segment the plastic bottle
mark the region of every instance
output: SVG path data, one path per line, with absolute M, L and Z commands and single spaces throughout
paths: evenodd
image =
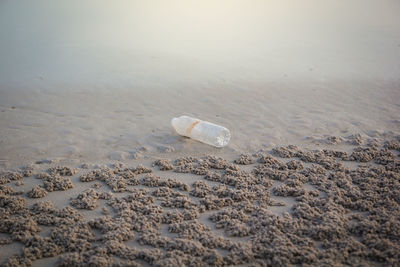
M 177 118 L 173 118 L 171 121 L 172 126 L 176 131 L 179 134 L 210 145 L 217 147 L 223 147 L 227 145 L 231 137 L 230 131 L 226 128 L 209 122 L 183 115 Z

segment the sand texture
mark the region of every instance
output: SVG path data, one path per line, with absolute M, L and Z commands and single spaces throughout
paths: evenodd
M 384 134 L 400 133 L 400 6 L 398 0 L 350 0 L 343 2 L 335 0 L 277 0 L 273 1 L 257 0 L 184 1 L 178 0 L 116 1 L 112 4 L 105 0 L 67 1 L 38 0 L 34 3 L 29 1 L 3 1 L 0 12 L 0 171 L 35 161 L 49 161 L 68 158 L 80 161 L 100 162 L 106 159 L 120 161 L 160 156 L 158 154 L 177 153 L 172 157 L 215 155 L 226 157 L 282 145 L 303 144 L 305 137 L 316 139 L 332 136 L 347 136 L 358 134 L 370 138 L 380 138 Z M 186 114 L 227 127 L 233 135 L 229 144 L 224 150 L 213 149 L 177 135 L 170 125 L 170 119 Z
M 34 0 L 0 0 L 0 265 L 9 266 L 288 266 L 400 266 L 400 163 L 400 0 L 251 0 L 114 0 Z M 229 145 L 220 149 L 178 135 L 170 125 L 171 119 L 183 115 L 199 118 L 228 128 L 232 135 Z
M 312 266 L 337 265 L 387 266 L 400 264 L 400 137 L 380 142 L 370 139 L 362 145 L 348 144 L 338 149 L 338 138 L 329 137 L 327 141 L 336 141 L 325 149 L 309 149 L 291 145 L 241 155 L 229 160 L 214 156 L 194 157 L 188 156 L 175 159 L 161 159 L 146 161 L 135 166 L 117 163 L 91 168 L 89 163 L 78 166 L 63 166 L 52 163 L 32 164 L 22 169 L 6 172 L 1 175 L 0 200 L 1 263 L 5 266 L 55 265 L 60 266 L 180 266 L 222 266 L 243 264 L 253 266 L 283 266 L 303 264 Z M 24 181 L 17 186 L 14 181 Z M 28 191 L 25 195 L 21 188 Z

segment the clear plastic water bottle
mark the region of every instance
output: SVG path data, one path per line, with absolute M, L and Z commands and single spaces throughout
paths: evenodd
M 189 137 L 195 140 L 217 147 L 223 147 L 227 145 L 231 137 L 230 131 L 226 128 L 209 122 L 183 115 L 177 118 L 172 118 L 171 123 L 172 127 L 176 130 L 177 133 L 183 136 Z

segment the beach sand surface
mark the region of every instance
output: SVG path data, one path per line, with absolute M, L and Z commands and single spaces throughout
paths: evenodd
M 43 158 L 104 159 L 128 159 L 145 151 L 154 154 L 173 151 L 178 155 L 186 153 L 225 153 L 253 151 L 265 146 L 302 142 L 305 137 L 318 138 L 330 135 L 346 136 L 358 133 L 370 137 L 399 132 L 400 66 L 400 20 L 397 15 L 400 8 L 398 1 L 362 1 L 354 0 L 345 2 L 308 0 L 298 4 L 291 1 L 239 1 L 184 1 L 119 1 L 112 5 L 105 1 L 70 1 L 61 4 L 42 0 L 34 3 L 27 1 L 2 1 L 0 11 L 0 154 L 1 166 L 8 167 Z M 169 125 L 171 118 L 185 114 L 226 126 L 233 134 L 228 148 L 217 150 L 177 136 Z
M 303 1 L 177 1 L 76 1 L 55 2 L 49 0 L 0 2 L 0 264 L 44 266 L 65 265 L 125 266 L 150 265 L 174 266 L 201 263 L 212 265 L 271 265 L 308 264 L 317 266 L 334 264 L 395 265 L 400 261 L 399 153 L 400 127 L 400 6 L 397 0 Z M 230 129 L 232 137 L 228 146 L 218 149 L 175 134 L 169 120 L 180 115 L 187 115 L 222 125 Z

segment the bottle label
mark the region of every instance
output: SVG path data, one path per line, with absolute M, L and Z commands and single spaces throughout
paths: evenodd
M 190 138 L 191 134 L 191 133 L 193 129 L 200 121 L 197 121 L 193 122 L 187 130 L 187 136 L 189 136 Z

